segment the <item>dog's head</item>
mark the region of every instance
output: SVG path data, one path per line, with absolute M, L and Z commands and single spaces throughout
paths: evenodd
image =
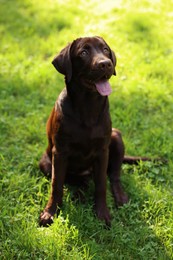
M 52 63 L 59 72 L 65 75 L 67 85 L 70 81 L 74 80 L 77 82 L 82 82 L 82 84 L 87 86 L 93 90 L 98 91 L 102 95 L 109 95 L 111 91 L 108 81 L 112 75 L 116 75 L 115 67 L 116 65 L 116 57 L 114 53 L 110 48 L 106 42 L 100 37 L 86 37 L 82 38 L 79 38 L 74 41 L 63 49 L 54 59 Z

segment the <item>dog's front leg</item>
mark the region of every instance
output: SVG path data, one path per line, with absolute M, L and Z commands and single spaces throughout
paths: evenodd
M 67 166 L 67 160 L 65 156 L 62 155 L 64 154 L 59 154 L 54 148 L 52 159 L 52 181 L 51 186 L 52 184 L 51 194 L 48 202 L 43 212 L 41 213 L 40 218 L 40 225 L 43 226 L 47 226 L 53 223 L 53 217 L 56 212 L 57 208 L 58 206 L 58 208 L 62 206 L 63 188 L 64 183 L 65 179 L 66 172 Z
M 104 149 L 104 150 L 100 152 L 98 157 L 95 163 L 94 168 L 94 172 L 95 192 L 95 207 L 96 213 L 99 219 L 104 220 L 107 226 L 110 226 L 111 224 L 111 219 L 109 211 L 107 207 L 106 198 L 106 180 L 107 176 L 108 156 L 108 149 Z

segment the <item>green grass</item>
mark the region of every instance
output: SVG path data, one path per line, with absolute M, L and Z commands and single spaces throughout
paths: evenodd
M 95 259 L 140 260 L 156 259 L 162 260 L 173 259 L 173 165 L 172 161 L 173 145 L 173 17 L 172 0 L 148 1 L 113 1 L 85 1 L 81 0 L 67 1 L 0 0 L 0 112 L 0 192 L 0 259 Z M 86 203 L 82 204 L 72 201 L 70 188 L 65 186 L 64 205 L 61 213 L 50 228 L 38 228 L 38 217 L 48 198 L 50 189 L 50 182 L 43 177 L 38 168 L 38 162 L 46 146 L 46 141 L 45 127 L 46 121 L 58 94 L 64 86 L 63 77 L 57 73 L 51 64 L 53 57 L 69 42 L 78 36 L 97 35 L 103 36 L 117 54 L 118 61 L 117 70 L 117 76 L 111 79 L 113 92 L 110 98 L 110 105 L 113 125 L 121 130 L 126 146 L 126 153 L 133 155 L 141 155 L 165 157 L 170 161 L 167 165 L 149 163 L 141 163 L 137 166 L 123 166 L 122 182 L 131 199 L 129 203 L 120 209 L 116 210 L 109 190 L 107 199 L 112 216 L 112 226 L 111 230 L 105 230 L 104 225 L 95 218 L 92 209 L 92 202 L 93 186 L 88 193 Z

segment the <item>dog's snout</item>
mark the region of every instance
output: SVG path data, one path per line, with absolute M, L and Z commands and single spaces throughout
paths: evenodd
M 106 70 L 112 68 L 112 65 L 111 60 L 107 59 L 108 60 L 100 60 L 98 63 L 98 67 L 102 70 Z

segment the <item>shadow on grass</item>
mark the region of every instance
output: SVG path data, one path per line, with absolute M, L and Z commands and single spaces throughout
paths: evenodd
M 91 254 L 96 254 L 96 259 L 100 256 L 107 256 L 109 260 L 109 255 L 118 259 L 128 259 L 132 258 L 139 259 L 144 259 L 148 258 L 153 259 L 171 259 L 167 253 L 165 247 L 152 229 L 152 227 L 147 224 L 142 215 L 142 206 L 147 198 L 147 194 L 135 185 L 131 185 L 131 190 L 133 190 L 133 194 L 131 194 L 131 202 L 123 207 L 116 209 L 112 200 L 108 199 L 112 217 L 112 226 L 110 230 L 107 230 L 104 225 L 95 217 L 92 209 L 93 193 L 93 185 L 89 192 L 85 192 L 86 200 L 85 204 L 83 204 L 69 200 L 69 196 L 66 194 L 67 201 L 64 203 L 62 215 L 68 218 L 70 225 L 74 225 L 79 230 L 79 234 L 83 242 L 87 244 L 91 251 Z M 140 194 L 140 199 L 138 195 L 138 194 Z

